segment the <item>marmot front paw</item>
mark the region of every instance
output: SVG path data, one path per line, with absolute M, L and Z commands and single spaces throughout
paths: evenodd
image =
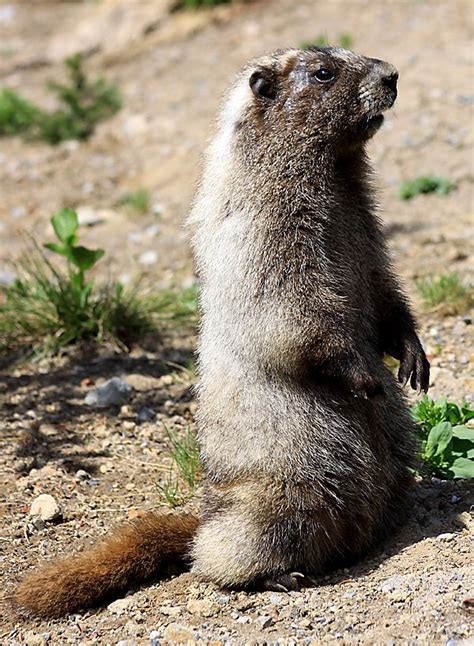
M 415 390 L 427 392 L 429 387 L 430 366 L 420 342 L 416 334 L 406 337 L 401 341 L 401 350 L 400 365 L 398 373 L 398 381 L 404 385 L 410 380 L 411 387 Z

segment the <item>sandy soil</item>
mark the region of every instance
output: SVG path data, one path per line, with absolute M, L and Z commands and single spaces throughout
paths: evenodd
M 433 365 L 432 394 L 460 400 L 474 393 L 472 312 L 456 316 L 422 312 L 414 286 L 417 276 L 456 270 L 464 280 L 472 279 L 473 171 L 472 142 L 473 5 L 471 1 L 427 2 L 264 1 L 190 14 L 170 12 L 170 2 L 111 0 L 100 3 L 22 2 L 0 4 L 0 83 L 48 105 L 45 82 L 62 74 L 61 59 L 78 49 L 86 53 L 88 69 L 116 80 L 124 93 L 124 108 L 86 143 L 67 142 L 55 148 L 8 138 L 0 141 L 0 279 L 8 278 L 10 259 L 22 256 L 24 231 L 46 241 L 51 238 L 49 216 L 62 205 L 91 210 L 96 223 L 84 229 L 84 243 L 105 247 L 107 254 L 98 273 L 128 281 L 144 274 L 144 288 L 190 284 L 193 279 L 191 259 L 182 226 L 199 172 L 199 161 L 219 103 L 230 78 L 247 59 L 262 52 L 303 42 L 325 32 L 332 43 L 343 33 L 351 33 L 355 50 L 394 62 L 400 70 L 400 97 L 369 149 L 378 171 L 382 214 L 398 269 L 420 313 L 421 333 Z M 138 349 L 126 357 L 106 348 L 94 356 L 72 352 L 48 363 L 5 369 L 0 376 L 1 419 L 0 490 L 0 569 L 6 598 L 24 572 L 41 560 L 85 546 L 134 513 L 159 506 L 156 484 L 167 468 L 164 424 L 180 429 L 193 424 L 194 405 L 189 374 L 174 367 L 189 361 L 195 339 L 185 331 L 163 342 L 153 351 Z M 58 621 L 21 620 L 6 610 L 0 620 L 0 637 L 5 644 L 152 644 L 191 640 L 234 643 L 461 644 L 473 637 L 472 616 L 462 604 L 474 591 L 472 566 L 474 489 L 470 484 L 425 481 L 417 488 L 408 525 L 383 548 L 357 566 L 324 578 L 319 587 L 289 594 L 225 592 L 186 574 L 133 591 L 117 604 Z M 122 409 L 96 413 L 83 403 L 90 386 L 114 375 L 125 377 L 134 388 L 132 401 Z M 395 195 L 400 181 L 429 173 L 443 175 L 458 183 L 449 197 L 426 196 L 402 203 Z M 63 506 L 63 521 L 36 528 L 27 513 L 30 503 L 40 493 L 52 493 Z M 125 190 L 147 187 L 160 214 L 132 214 L 118 205 Z M 147 406 L 157 413 L 154 421 L 139 423 L 137 415 Z

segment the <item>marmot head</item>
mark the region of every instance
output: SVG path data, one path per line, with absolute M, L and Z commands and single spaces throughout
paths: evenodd
M 310 147 L 342 152 L 361 145 L 375 133 L 383 122 L 383 112 L 392 106 L 397 96 L 397 70 L 390 64 L 380 60 L 362 56 L 347 50 L 329 47 L 316 47 L 305 50 L 290 49 L 257 59 L 247 66 L 240 77 L 224 113 L 224 118 L 228 125 L 231 118 L 236 134 L 242 136 L 246 147 L 260 140 L 263 146 L 295 144 L 299 147 L 304 141 L 306 150 Z

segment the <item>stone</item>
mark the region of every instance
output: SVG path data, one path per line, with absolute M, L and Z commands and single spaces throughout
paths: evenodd
M 453 540 L 456 536 L 456 534 L 452 533 L 443 533 L 441 534 L 436 536 L 436 540 L 442 542 L 449 542 Z
M 89 480 L 91 478 L 90 474 L 86 471 L 82 469 L 79 469 L 75 474 L 75 479 L 79 481 Z
M 130 606 L 132 599 L 128 597 L 126 598 L 118 599 L 114 601 L 107 606 L 107 609 L 111 612 L 115 614 L 121 614 Z
M 187 605 L 187 609 L 190 613 L 205 617 L 209 617 L 215 614 L 216 608 L 215 604 L 211 601 L 206 599 L 199 600 L 195 599 L 191 599 Z
M 148 407 L 144 407 L 139 410 L 137 415 L 137 419 L 140 424 L 151 421 L 156 417 L 156 414 L 154 410 Z
M 391 593 L 399 589 L 403 585 L 405 581 L 405 577 L 400 575 L 396 575 L 386 580 L 382 583 L 381 588 L 382 592 L 387 593 L 385 594 Z
M 32 502 L 29 513 L 32 516 L 38 516 L 44 522 L 58 520 L 62 515 L 61 507 L 53 496 L 48 494 L 41 494 Z
M 46 523 L 39 517 L 35 517 L 32 521 L 28 526 L 29 531 L 30 529 L 30 533 L 32 533 L 36 531 L 40 532 L 45 530 L 46 528 Z
M 257 618 L 257 621 L 260 625 L 262 629 L 264 629 L 272 625 L 273 623 L 273 618 L 267 615 L 262 615 Z
M 166 628 L 164 632 L 164 640 L 171 642 L 185 643 L 189 640 L 194 640 L 195 636 L 192 630 L 187 627 L 177 623 L 170 623 Z
M 85 403 L 90 406 L 98 408 L 105 408 L 113 406 L 121 406 L 128 402 L 132 393 L 132 387 L 116 376 L 103 384 L 90 390 L 87 394 L 85 399 Z
M 139 256 L 138 261 L 140 264 L 147 265 L 152 265 L 156 263 L 158 259 L 158 254 L 154 251 L 150 250 L 144 252 Z
M 182 611 L 182 607 L 180 606 L 164 606 L 160 608 L 160 612 L 163 614 L 167 616 L 174 617 L 178 616 Z

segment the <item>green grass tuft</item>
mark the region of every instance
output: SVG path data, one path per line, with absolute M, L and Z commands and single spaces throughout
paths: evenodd
M 166 479 L 156 484 L 163 502 L 171 507 L 175 507 L 183 504 L 193 496 L 196 486 L 200 479 L 201 475 L 201 466 L 199 458 L 199 449 L 195 438 L 188 427 L 186 430 L 184 436 L 180 436 L 166 427 L 167 436 L 170 448 L 169 455 L 172 461 L 172 465 Z
M 448 179 L 436 176 L 421 176 L 416 179 L 402 182 L 399 189 L 398 196 L 404 200 L 409 200 L 419 195 L 433 193 L 439 196 L 445 196 L 456 188 L 456 184 Z
M 124 194 L 120 201 L 120 204 L 127 207 L 132 211 L 139 213 L 145 213 L 149 211 L 151 202 L 150 192 L 145 189 L 137 189 L 137 190 L 128 192 Z
M 98 123 L 114 115 L 121 108 L 121 97 L 116 85 L 108 83 L 101 77 L 91 82 L 83 71 L 81 55 L 77 54 L 66 59 L 65 63 L 69 78 L 67 84 L 51 83 L 47 86 L 56 96 L 60 105 L 54 112 L 48 112 L 26 100 L 9 89 L 0 89 L 0 135 L 9 136 L 18 135 L 31 140 L 43 140 L 53 145 L 69 139 L 86 139 L 92 135 Z
M 64 209 L 51 218 L 58 241 L 44 245 L 50 251 L 65 258 L 67 262 L 66 271 L 53 264 L 44 251 L 34 242 L 17 267 L 18 278 L 9 286 L 0 286 L 0 352 L 22 350 L 42 355 L 55 353 L 62 347 L 84 340 L 92 340 L 97 343 L 112 342 L 125 351 L 149 333 L 164 330 L 176 324 L 193 326 L 197 320 L 197 285 L 183 290 L 164 290 L 150 296 L 140 295 L 137 288 L 128 289 L 119 283 L 111 283 L 98 287 L 94 281 L 86 278 L 86 273 L 105 255 L 102 249 L 90 249 L 77 244 L 78 219 L 74 210 Z
M 323 34 L 319 34 L 315 39 L 311 40 L 303 41 L 300 45 L 300 49 L 308 49 L 312 47 L 328 47 L 330 44 L 327 35 Z M 347 33 L 341 33 L 337 40 L 336 45 L 345 49 L 350 49 L 353 45 L 353 39 L 351 35 Z
M 457 273 L 450 273 L 435 277 L 429 276 L 416 281 L 416 286 L 426 309 L 435 309 L 452 314 L 457 314 L 467 310 L 474 304 L 474 293 L 472 287 L 462 283 Z

